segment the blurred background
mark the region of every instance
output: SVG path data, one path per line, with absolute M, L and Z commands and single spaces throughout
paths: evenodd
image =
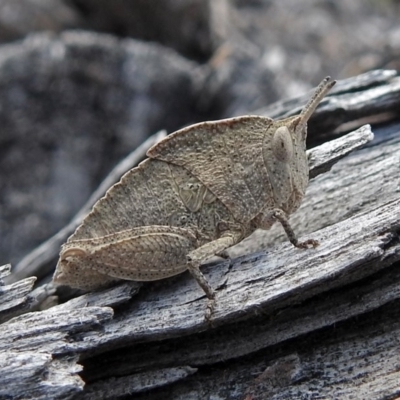
M 25 255 L 68 223 L 112 167 L 148 137 L 161 129 L 171 132 L 194 122 L 251 113 L 277 100 L 302 94 L 317 84 L 328 74 L 339 80 L 378 68 L 400 69 L 400 1 L 394 0 L 119 0 L 0 0 L 0 264 L 16 263 Z

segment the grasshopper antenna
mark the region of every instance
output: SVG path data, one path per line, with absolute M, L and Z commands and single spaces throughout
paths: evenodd
M 326 95 L 336 83 L 336 80 L 331 80 L 331 76 L 328 76 L 322 80 L 322 81 L 318 86 L 315 91 L 313 95 L 301 112 L 299 116 L 300 118 L 300 122 L 297 128 L 298 132 L 302 132 L 309 119 L 319 104 Z

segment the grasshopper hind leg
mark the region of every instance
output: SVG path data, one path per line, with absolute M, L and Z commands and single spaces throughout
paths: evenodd
M 200 247 L 192 251 L 188 255 L 188 269 L 199 285 L 203 290 L 208 298 L 208 302 L 205 317 L 206 321 L 210 322 L 214 311 L 216 302 L 214 290 L 201 272 L 199 266 L 214 255 L 224 252 L 224 250 L 239 242 L 241 238 L 241 232 L 228 232 L 225 232 L 223 236 Z

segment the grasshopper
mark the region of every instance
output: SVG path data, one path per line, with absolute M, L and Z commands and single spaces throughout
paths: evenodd
M 117 279 L 140 281 L 153 281 L 173 276 L 189 270 L 209 299 L 208 313 L 210 317 L 214 306 L 215 292 L 199 269 L 200 265 L 213 255 L 223 255 L 225 250 L 247 237 L 257 229 L 269 229 L 276 221 L 280 222 L 292 244 L 300 249 L 318 246 L 314 239 L 299 242 L 288 221 L 289 215 L 299 208 L 307 186 L 309 173 L 306 151 L 307 122 L 321 101 L 336 82 L 327 77 L 323 80 L 299 115 L 275 121 L 267 117 L 251 115 L 195 124 L 171 134 L 148 150 L 148 159 L 129 171 L 94 205 L 93 209 L 63 246 L 53 279 L 55 283 L 90 290 L 102 287 Z

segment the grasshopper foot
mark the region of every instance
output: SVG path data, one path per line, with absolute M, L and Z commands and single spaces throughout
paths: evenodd
M 230 256 L 226 250 L 224 250 L 216 254 L 217 256 L 222 258 L 226 260 L 229 260 L 230 258 Z
M 316 248 L 319 244 L 320 243 L 316 240 L 312 239 L 309 239 L 303 242 L 299 242 L 296 244 L 295 245 L 297 248 L 306 249 L 313 247 L 311 248 Z
M 212 318 L 215 308 L 216 301 L 214 296 L 213 298 L 208 298 L 207 305 L 204 317 L 206 322 L 211 325 L 212 325 Z
M 298 241 L 294 232 L 290 225 L 288 220 L 287 217 L 283 211 L 279 209 L 275 209 L 272 214 L 272 216 L 280 222 L 286 233 L 290 241 L 295 247 L 303 249 L 307 249 L 311 247 L 315 248 L 319 245 L 318 241 L 313 239 L 309 239 L 303 242 Z

